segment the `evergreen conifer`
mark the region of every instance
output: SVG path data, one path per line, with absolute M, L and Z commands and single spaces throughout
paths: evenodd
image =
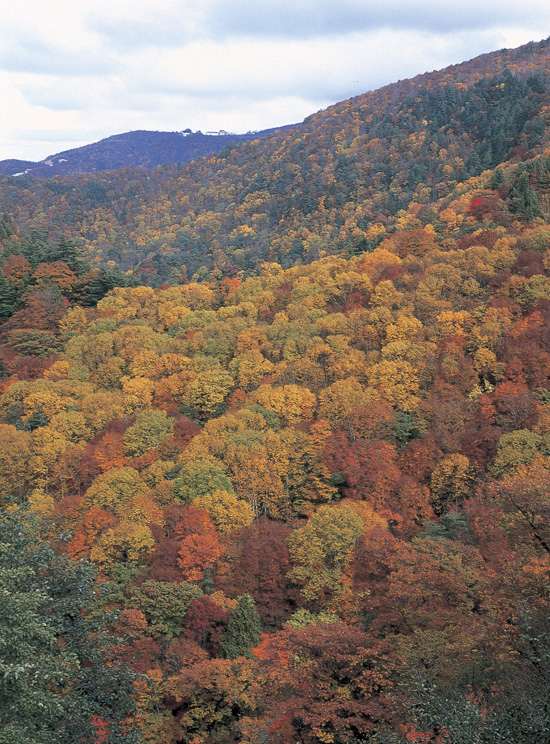
M 220 640 L 223 656 L 229 659 L 234 659 L 241 656 L 252 657 L 252 650 L 259 642 L 262 631 L 262 624 L 253 599 L 249 594 L 245 593 L 238 600 L 235 609 L 231 612 L 226 630 Z

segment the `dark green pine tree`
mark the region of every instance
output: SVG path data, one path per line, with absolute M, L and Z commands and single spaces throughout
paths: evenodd
M 227 627 L 220 640 L 220 644 L 223 656 L 228 659 L 234 659 L 242 656 L 252 658 L 252 648 L 258 645 L 262 632 L 262 624 L 253 599 L 249 594 L 245 593 L 238 600 L 235 608 L 230 615 Z
M 464 177 L 466 178 L 473 177 L 478 175 L 482 172 L 483 168 L 481 160 L 477 149 L 473 149 L 466 163 L 466 166 L 464 170 Z
M 138 286 L 134 278 L 129 278 L 119 269 L 109 270 L 105 268 L 101 268 L 97 277 L 89 284 L 87 293 L 83 301 L 84 306 L 90 307 L 94 306 L 111 290 L 116 287 Z
M 52 249 L 52 256 L 49 261 L 63 261 L 78 275 L 84 274 L 90 270 L 90 264 L 84 258 L 81 249 L 77 246 L 75 242 L 65 237 L 61 237 L 57 244 Z
M 537 184 L 541 189 L 550 189 L 550 158 L 539 158 L 535 163 L 535 170 L 536 174 Z
M 517 167 L 515 179 L 509 195 L 512 211 L 516 213 L 523 214 L 529 219 L 532 219 L 540 214 L 538 198 L 535 191 L 531 188 L 529 174 L 526 168 L 521 165 Z
M 491 189 L 496 190 L 504 183 L 505 179 L 503 171 L 498 167 L 494 172 L 491 179 L 490 186 Z
M 17 298 L 16 294 L 7 281 L 2 267 L 0 267 L 0 319 L 7 318 L 11 316 L 18 308 Z
M 5 239 L 10 237 L 14 234 L 15 230 L 12 220 L 10 216 L 4 213 L 0 218 L 0 239 Z

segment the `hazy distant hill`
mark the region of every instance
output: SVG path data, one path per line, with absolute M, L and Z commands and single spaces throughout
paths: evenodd
M 243 134 L 232 134 L 224 131 L 213 133 L 192 132 L 188 129 L 181 132 L 165 132 L 140 130 L 114 135 L 92 144 L 58 153 L 38 162 L 9 159 L 0 161 L 0 174 L 4 175 L 19 176 L 26 175 L 46 178 L 77 173 L 94 173 L 105 170 L 113 170 L 128 166 L 139 166 L 152 167 L 173 163 L 188 162 L 196 158 L 220 152 L 227 144 L 255 140 L 276 130 L 271 129 Z

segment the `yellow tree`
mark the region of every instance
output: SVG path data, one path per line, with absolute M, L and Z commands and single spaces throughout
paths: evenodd
M 101 431 L 111 420 L 116 419 L 123 418 L 125 414 L 125 408 L 122 394 L 118 391 L 106 391 L 100 390 L 84 397 L 80 404 L 80 412 L 84 415 L 87 425 L 91 427 L 95 433 Z
M 72 399 L 65 400 L 52 389 L 39 389 L 29 394 L 23 401 L 23 412 L 21 417 L 22 421 L 28 423 L 35 419 L 37 416 L 49 422 L 55 415 L 65 410 L 66 406 L 75 403 Z
M 451 504 L 463 501 L 472 495 L 476 479 L 476 469 L 463 454 L 454 453 L 442 460 L 432 472 L 430 488 L 432 496 L 432 505 L 436 514 L 440 515 L 446 512 Z
M 356 541 L 365 532 L 365 526 L 360 515 L 348 504 L 322 506 L 309 520 L 305 526 L 294 531 L 288 540 L 291 559 L 294 567 L 288 576 L 301 586 L 304 597 L 310 601 L 317 601 L 322 606 L 337 606 L 338 596 L 342 589 L 342 574 L 352 560 Z
M 322 422 L 320 426 L 312 425 L 312 436 L 293 428 L 285 428 L 278 432 L 267 431 L 263 438 L 264 447 L 269 454 L 272 469 L 279 477 L 283 487 L 285 509 L 281 514 L 293 515 L 311 513 L 317 504 L 333 500 L 338 493 L 331 484 L 330 473 L 320 460 L 321 450 L 319 446 L 319 438 L 327 438 Z
M 277 518 L 288 514 L 288 505 L 285 495 L 285 490 L 281 479 L 272 465 L 272 457 L 262 442 L 262 438 L 251 433 L 247 436 L 242 436 L 229 443 L 226 450 L 224 461 L 228 467 L 231 479 L 239 496 L 249 503 L 255 515 L 267 515 L 273 518 Z
M 88 321 L 84 309 L 79 306 L 74 306 L 68 310 L 64 317 L 60 320 L 59 325 L 60 333 L 66 337 L 78 334 L 82 334 L 88 328 Z
M 250 505 L 244 500 L 239 498 L 233 493 L 218 489 L 213 492 L 197 498 L 193 501 L 193 505 L 206 510 L 209 514 L 218 532 L 223 535 L 231 532 L 236 529 L 249 526 L 252 522 L 254 518 L 254 513 Z
M 172 435 L 174 427 L 174 419 L 167 416 L 165 411 L 155 410 L 147 410 L 139 413 L 134 424 L 128 428 L 124 436 L 124 449 L 126 455 L 135 456 L 139 456 L 143 455 L 150 450 L 156 450 L 166 439 Z
M 62 411 L 53 416 L 50 423 L 50 428 L 62 434 L 66 439 L 75 444 L 86 442 L 93 437 L 93 429 L 88 425 L 85 417 L 81 412 L 73 410 Z
M 60 432 L 49 426 L 37 428 L 32 434 L 32 453 L 29 463 L 29 468 L 31 473 L 36 479 L 38 485 L 43 486 L 48 486 L 52 481 L 52 476 L 55 477 L 55 469 L 61 457 L 73 444 Z
M 150 407 L 152 403 L 155 392 L 155 386 L 152 380 L 146 377 L 135 377 L 133 378 L 125 376 L 121 378 L 124 395 L 124 403 L 126 412 L 130 413 Z
M 233 378 L 228 372 L 220 368 L 211 368 L 198 373 L 197 377 L 190 383 L 182 397 L 183 402 L 197 413 L 199 418 L 206 419 L 221 411 L 225 399 L 233 386 Z
M 315 411 L 317 400 L 315 394 L 305 388 L 292 384 L 275 387 L 266 384 L 260 386 L 254 395 L 254 399 L 261 405 L 273 412 L 284 422 L 288 424 L 297 423 L 301 421 L 308 421 L 312 419 Z
M 97 477 L 87 491 L 84 497 L 84 503 L 87 508 L 96 507 L 106 509 L 123 518 L 127 511 L 130 504 L 135 497 L 145 494 L 149 490 L 136 469 L 129 467 L 123 467 L 107 471 Z
M 30 433 L 17 430 L 13 425 L 0 424 L 0 491 L 3 496 L 16 496 L 23 499 L 28 491 L 32 478 L 29 468 L 29 462 L 32 444 Z
M 322 392 L 319 397 L 319 413 L 328 419 L 333 427 L 342 427 L 350 424 L 351 413 L 356 409 L 367 405 L 380 396 L 373 390 L 365 390 L 358 380 L 353 376 L 346 379 L 336 381 Z
M 262 382 L 265 375 L 271 374 L 275 368 L 275 365 L 264 357 L 262 353 L 257 349 L 251 349 L 235 357 L 230 364 L 230 371 L 234 374 L 237 385 L 247 391 L 254 389 Z
M 155 541 L 151 531 L 147 525 L 123 520 L 117 526 L 109 528 L 101 534 L 97 542 L 90 551 L 90 559 L 99 565 L 101 570 L 107 572 L 116 564 L 131 562 L 139 562 L 151 553 L 155 545 Z
M 419 385 L 417 374 L 409 361 L 382 361 L 374 365 L 369 372 L 369 383 L 380 392 L 381 396 L 397 409 L 407 412 L 417 410 L 420 401 L 418 397 Z

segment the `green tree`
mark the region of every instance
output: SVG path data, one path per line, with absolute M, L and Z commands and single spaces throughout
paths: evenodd
M 529 174 L 524 165 L 522 163 L 516 170 L 514 182 L 509 195 L 512 211 L 518 213 L 524 214 L 528 219 L 532 219 L 540 214 L 539 203 L 536 192 L 531 188 Z
M 165 439 L 172 435 L 174 427 L 174 419 L 167 417 L 166 412 L 157 410 L 148 410 L 142 412 L 137 415 L 136 421 L 126 432 L 124 438 L 124 447 L 126 455 L 135 456 L 140 456 L 145 454 L 149 450 L 156 450 Z
M 128 591 L 130 597 L 127 601 L 127 606 L 132 609 L 138 609 L 144 613 L 153 635 L 158 636 L 167 636 L 171 638 L 177 638 L 183 631 L 183 625 L 186 613 L 190 603 L 194 600 L 202 597 L 204 592 L 195 584 L 158 581 L 144 581 L 140 586 L 133 586 Z
M 104 654 L 110 644 L 99 613 L 90 613 L 96 603 L 93 566 L 86 562 L 72 563 L 68 558 L 57 556 L 41 539 L 39 526 L 27 512 L 18 510 L 0 516 L 0 743 L 6 744 L 91 744 L 98 741 L 98 730 L 102 729 L 104 744 L 129 744 L 139 740 L 124 723 L 133 714 L 135 706 L 131 694 L 134 677 L 126 667 L 113 663 L 107 664 Z
M 494 477 L 499 478 L 515 473 L 520 466 L 530 464 L 541 450 L 543 443 L 543 438 L 539 435 L 526 429 L 520 429 L 501 436 L 498 442 L 496 456 L 491 467 L 491 472 Z
M 16 294 L 7 282 L 3 269 L 0 266 L 0 317 L 6 318 L 12 315 L 17 308 L 17 301 Z
M 233 377 L 223 369 L 212 368 L 200 372 L 195 379 L 188 386 L 184 396 L 184 403 L 194 411 L 199 419 L 204 420 L 220 414 L 224 409 L 224 401 L 233 386 Z
M 205 496 L 217 490 L 233 493 L 233 486 L 226 474 L 223 464 L 206 460 L 196 460 L 184 464 L 173 481 L 174 489 L 177 499 L 183 503 L 187 503 L 196 498 Z
M 288 539 L 290 554 L 294 567 L 289 575 L 291 579 L 302 586 L 302 593 L 306 599 L 311 600 L 329 595 L 336 595 L 341 587 L 342 573 L 352 560 L 356 540 L 364 533 L 365 527 L 362 519 L 350 505 L 344 504 L 336 506 L 322 506 L 309 520 L 306 525 L 294 531 Z
M 252 648 L 258 645 L 262 632 L 262 624 L 253 599 L 249 594 L 245 593 L 238 600 L 235 609 L 231 612 L 226 630 L 219 641 L 225 658 L 234 659 L 242 656 L 252 658 Z

